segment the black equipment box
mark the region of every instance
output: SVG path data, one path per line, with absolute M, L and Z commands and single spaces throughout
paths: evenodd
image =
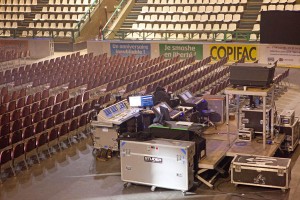
M 257 63 L 234 63 L 229 67 L 230 75 L 229 80 L 232 85 L 237 86 L 249 86 L 262 87 L 266 88 L 270 86 L 270 85 L 273 81 L 275 69 L 275 65 L 274 64 L 270 65 Z
M 243 128 L 253 128 L 255 133 L 262 133 L 263 131 L 263 125 L 262 127 L 263 121 L 263 109 L 261 108 L 242 108 L 241 111 L 241 116 L 240 121 L 241 119 L 241 125 L 245 127 Z M 266 108 L 266 133 L 267 131 L 267 134 L 271 127 L 271 108 L 269 107 L 270 108 Z
M 291 159 L 287 158 L 282 158 L 262 156 L 250 155 L 236 155 L 232 161 L 231 166 L 231 183 L 237 184 L 256 186 L 264 187 L 279 188 L 283 190 L 288 189 L 291 178 L 291 164 L 290 166 Z
M 294 151 L 294 150 L 297 146 L 299 142 L 299 119 L 295 117 L 294 124 L 290 126 L 285 125 L 275 126 L 279 133 L 284 134 L 285 134 L 285 139 L 283 143 L 282 144 L 282 148 L 290 152 Z

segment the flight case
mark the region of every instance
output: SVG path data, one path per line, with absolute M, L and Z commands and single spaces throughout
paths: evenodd
M 291 164 L 290 166 L 291 159 L 287 158 L 282 158 L 262 156 L 250 155 L 236 155 L 232 161 L 231 166 L 231 183 L 237 184 L 256 186 L 264 187 L 279 188 L 284 190 L 289 188 L 289 184 L 291 177 Z
M 148 185 L 152 186 L 152 190 L 158 187 L 177 190 L 181 190 L 185 194 L 193 185 L 194 180 L 193 167 L 193 157 L 195 153 L 195 143 L 190 141 L 185 141 L 165 139 L 160 139 L 156 139 L 142 142 L 140 141 L 131 141 L 121 140 L 120 145 L 121 169 L 121 180 L 130 183 L 134 183 Z

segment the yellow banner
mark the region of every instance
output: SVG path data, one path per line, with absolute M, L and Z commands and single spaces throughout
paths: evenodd
M 235 61 L 240 60 L 244 55 L 245 57 L 245 61 L 248 62 L 252 62 L 257 60 L 257 46 L 255 45 L 250 45 L 232 44 L 211 44 L 210 46 L 209 44 L 210 54 L 212 56 L 212 60 L 219 60 L 224 57 L 227 56 L 229 57 L 229 61 Z

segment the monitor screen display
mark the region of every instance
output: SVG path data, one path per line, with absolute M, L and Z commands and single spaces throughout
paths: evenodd
M 172 110 L 167 104 L 163 102 L 163 103 L 160 104 L 160 106 L 161 106 L 168 109 L 170 113 Z
M 141 106 L 144 107 L 149 107 L 153 106 L 153 99 L 152 95 L 148 95 L 144 96 L 141 96 Z
M 118 112 L 118 109 L 116 105 L 111 106 L 110 108 L 113 113 Z
M 188 98 L 192 98 L 194 96 L 188 91 L 186 91 L 185 94 Z
M 186 101 L 187 100 L 189 99 L 185 93 L 181 93 L 183 94 L 180 94 L 181 98 Z
M 124 102 L 120 102 L 119 105 L 120 110 L 123 110 L 127 108 Z
M 112 116 L 112 112 L 111 112 L 110 108 L 107 108 L 102 111 L 105 113 L 106 117 L 110 118 Z
M 132 107 L 140 107 L 141 105 L 141 96 L 130 96 L 129 99 L 129 105 Z

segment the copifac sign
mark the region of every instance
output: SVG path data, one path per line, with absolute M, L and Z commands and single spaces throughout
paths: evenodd
M 251 45 L 237 45 L 239 44 L 233 45 L 234 44 L 231 45 L 222 44 L 218 45 L 210 45 L 210 56 L 211 54 L 213 60 L 219 60 L 226 56 L 230 57 L 229 58 L 229 61 L 235 61 L 239 60 L 244 57 L 245 57 L 245 61 L 251 62 L 252 61 L 256 61 L 257 59 L 257 46 Z

